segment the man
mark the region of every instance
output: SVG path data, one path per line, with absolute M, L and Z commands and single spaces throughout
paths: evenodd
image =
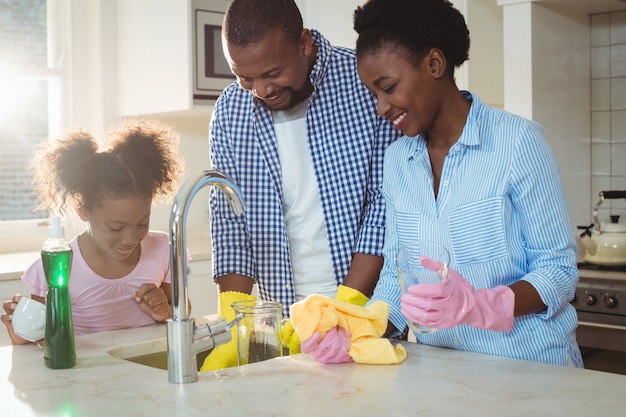
M 382 162 L 385 149 L 398 135 L 389 122 L 377 115 L 375 99 L 358 78 L 354 50 L 333 47 L 318 31 L 304 29 L 300 13 L 293 0 L 233 0 L 225 15 L 222 37 L 226 59 L 238 81 L 224 90 L 216 103 L 210 126 L 210 152 L 213 167 L 230 176 L 242 190 L 246 205 L 245 216 L 234 216 L 220 193 L 211 192 L 211 205 L 214 275 L 220 295 L 219 313 L 228 319 L 234 315 L 229 306 L 234 301 L 250 298 L 254 283 L 258 284 L 259 298 L 282 302 L 286 316 L 291 304 L 314 292 L 361 305 L 366 303 L 376 284 L 383 260 L 381 254 L 384 232 L 384 201 L 381 195 Z M 231 347 L 225 346 L 210 355 L 203 370 L 235 365 L 219 356 Z

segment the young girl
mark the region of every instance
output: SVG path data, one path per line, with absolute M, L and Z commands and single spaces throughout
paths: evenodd
M 41 208 L 63 215 L 70 206 L 87 225 L 87 229 L 72 239 L 70 243 L 74 253 L 69 284 L 75 335 L 124 328 L 137 327 L 164 321 L 171 316 L 171 290 L 169 268 L 169 239 L 166 233 L 148 230 L 152 202 L 171 195 L 182 171 L 182 161 L 177 152 L 178 137 L 172 129 L 156 121 L 125 122 L 108 133 L 107 147 L 99 151 L 97 142 L 89 132 L 79 129 L 69 131 L 58 140 L 45 143 L 32 161 L 31 166 L 37 191 L 42 202 Z M 41 260 L 37 260 L 21 277 L 30 286 L 32 298 L 44 303 L 47 287 Z M 14 333 L 11 320 L 19 295 L 4 303 L 2 321 L 6 325 L 13 344 L 29 343 Z

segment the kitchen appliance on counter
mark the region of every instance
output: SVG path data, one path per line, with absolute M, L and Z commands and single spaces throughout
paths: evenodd
M 626 225 L 619 223 L 619 216 L 611 216 L 611 223 L 601 223 L 599 217 L 599 208 L 606 199 L 626 198 L 626 191 L 600 191 L 599 200 L 593 208 L 593 223 L 588 226 L 577 226 L 583 231 L 580 236 L 580 254 L 582 258 L 578 264 L 579 279 L 574 298 L 571 303 L 576 308 L 579 321 L 577 332 L 577 339 L 587 368 L 626 374 Z
M 570 303 L 576 308 L 579 321 L 577 332 L 577 340 L 582 352 L 586 368 L 626 374 L 626 265 L 618 266 L 606 266 L 582 262 L 578 264 L 579 274 L 579 282 L 577 286 L 574 300 Z
M 626 265 L 626 225 L 619 223 L 619 216 L 615 215 L 610 216 L 611 222 L 601 224 L 599 218 L 599 209 L 605 199 L 618 199 L 622 198 L 626 199 L 626 191 L 601 191 L 599 194 L 599 200 L 593 208 L 593 223 L 588 226 L 578 226 L 578 229 L 583 231 L 580 236 L 580 240 L 584 247 L 584 257 L 585 261 L 592 264 L 610 266 Z

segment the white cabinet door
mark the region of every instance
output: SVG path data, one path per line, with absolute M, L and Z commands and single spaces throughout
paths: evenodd
M 188 289 L 188 296 L 192 307 L 191 316 L 197 319 L 202 316 L 217 313 L 217 288 L 212 278 L 212 264 L 210 260 L 202 260 L 198 261 L 193 261 L 189 263 Z
M 190 0 L 125 0 L 118 2 L 118 22 L 119 92 L 120 113 L 126 116 L 190 110 L 193 106 L 192 81 L 192 54 L 191 7 Z

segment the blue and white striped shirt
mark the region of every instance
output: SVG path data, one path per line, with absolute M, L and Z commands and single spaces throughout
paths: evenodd
M 540 313 L 516 317 L 514 327 L 510 333 L 479 329 L 465 325 L 416 336 L 420 343 L 562 365 L 573 364 L 582 368 L 582 361 L 575 337 L 577 322 L 576 310 L 568 303 L 573 297 L 578 278 L 576 246 L 554 157 L 537 123 L 484 105 L 477 96 L 463 92 L 472 103 L 463 132 L 444 160 L 437 200 L 433 192 L 433 176 L 425 140 L 422 136 L 401 138 L 387 149 L 384 165 L 383 193 L 387 203 L 387 212 L 383 270 L 372 300 L 383 300 L 391 305 L 390 320 L 399 330 L 405 328 L 405 320 L 400 312 L 400 292 L 395 264 L 395 254 L 399 246 L 410 240 L 423 239 L 443 243 L 451 253 L 451 267 L 456 270 L 476 288 L 491 288 L 524 280 L 533 285 L 548 309 Z
M 331 46 L 317 31 L 312 30 L 313 42 L 318 48 L 317 60 L 309 76 L 314 90 L 309 100 L 306 114 L 309 146 L 323 208 L 335 277 L 339 285 L 348 272 L 353 252 L 382 256 L 384 233 L 384 202 L 381 191 L 383 157 L 387 146 L 399 136 L 388 120 L 377 115 L 375 98 L 361 82 L 356 71 L 356 58 L 353 50 Z M 212 167 L 230 176 L 242 190 L 246 205 L 245 216 L 233 216 L 222 194 L 211 191 L 211 213 L 214 278 L 233 272 L 256 279 L 260 298 L 278 301 L 289 307 L 295 300 L 288 238 L 283 213 L 283 195 L 280 163 L 271 111 L 235 82 L 223 91 L 216 103 L 210 126 L 210 148 Z

